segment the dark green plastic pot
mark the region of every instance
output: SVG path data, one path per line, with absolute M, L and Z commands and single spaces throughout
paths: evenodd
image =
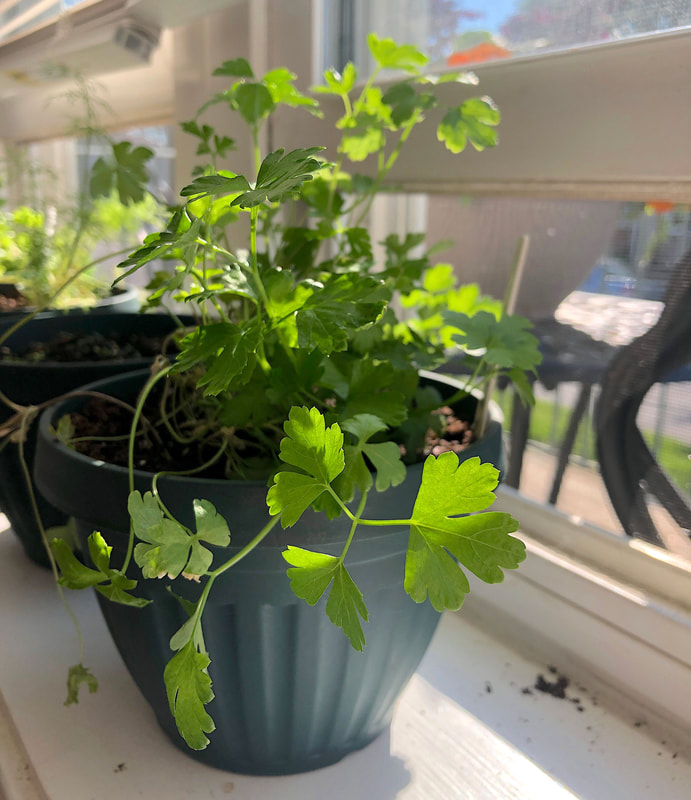
M 370 620 L 364 626 L 367 645 L 363 653 L 355 652 L 342 632 L 331 624 L 324 611 L 324 597 L 315 608 L 292 595 L 282 554 L 287 543 L 339 555 L 351 525 L 345 517 L 331 522 L 323 515 L 308 511 L 296 526 L 283 533 L 278 526 L 259 547 L 215 582 L 204 615 L 204 638 L 212 661 L 210 669 L 215 697 L 207 709 L 217 724 L 207 749 L 196 752 L 187 749 L 170 714 L 162 676 L 171 655 L 168 640 L 186 618 L 180 604 L 166 589 L 167 580 L 142 580 L 136 591 L 156 602 L 140 610 L 113 604 L 97 595 L 110 632 L 132 676 L 172 742 L 203 763 L 234 772 L 273 775 L 301 772 L 323 767 L 368 744 L 389 726 L 394 702 L 418 666 L 441 616 L 428 603 L 416 604 L 402 590 L 408 529 L 360 527 L 349 551 L 347 565 L 369 608 Z M 57 442 L 50 430 L 62 414 L 76 410 L 82 402 L 76 397 L 46 411 L 41 418 L 35 478 L 46 498 L 76 518 L 82 546 L 93 529 L 100 530 L 113 548 L 113 559 L 121 564 L 127 545 L 129 522 L 127 511 L 128 482 L 126 469 L 94 461 Z M 167 477 L 158 482 L 162 499 L 175 516 L 188 526 L 193 527 L 192 499 L 209 499 L 229 522 L 232 547 L 217 553 L 217 564 L 236 552 L 256 534 L 268 519 L 264 483 Z M 373 519 L 409 516 L 422 474 L 422 464 L 411 466 L 403 484 L 382 494 L 372 493 L 365 514 Z M 486 439 L 464 452 L 502 466 L 502 426 L 493 420 Z M 146 376 L 142 372 L 100 382 L 92 387 L 124 399 L 136 394 Z M 174 590 L 192 601 L 198 597 L 201 585 L 178 580 Z M 142 493 L 151 488 L 151 475 L 137 471 L 134 484 Z M 435 377 L 430 379 L 447 390 L 450 384 Z M 142 577 L 133 564 L 132 577 Z
M 83 385 L 109 376 L 140 369 L 150 364 L 151 358 L 94 362 L 53 362 L 37 363 L 0 361 L 0 390 L 14 402 L 23 405 L 36 405 L 74 390 Z M 50 313 L 38 315 L 10 337 L 7 343 L 17 350 L 33 342 L 48 340 L 61 332 L 99 332 L 104 334 L 134 332 L 146 335 L 165 335 L 175 328 L 173 321 L 165 315 L 115 314 L 93 315 L 89 314 L 59 315 Z M 47 567 L 49 562 L 34 515 L 19 457 L 19 447 L 10 441 L 0 452 L 0 508 L 7 516 L 13 529 L 21 541 L 28 556 L 37 563 Z M 44 527 L 65 525 L 69 517 L 37 493 L 37 502 Z M 29 468 L 32 468 L 36 443 L 36 423 L 29 431 L 24 449 Z M 0 424 L 14 413 L 0 402 Z M 0 319 L 0 335 L 14 323 Z

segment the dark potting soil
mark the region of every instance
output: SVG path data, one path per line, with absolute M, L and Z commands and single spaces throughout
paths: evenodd
M 90 437 L 88 441 L 77 441 L 72 445 L 77 451 L 97 460 L 126 467 L 128 463 L 129 438 L 132 419 L 131 411 L 105 398 L 90 398 L 81 411 L 70 414 L 75 439 Z M 159 408 L 161 391 L 154 388 L 143 409 L 144 421 L 139 427 L 134 450 L 134 468 L 149 472 L 170 471 L 178 472 L 196 468 L 211 458 L 215 450 L 213 444 L 200 447 L 199 443 L 182 444 L 174 440 L 168 433 L 162 422 Z M 218 463 L 198 476 L 209 478 L 223 478 L 223 464 Z M 127 401 L 133 406 L 136 402 L 136 396 Z
M 18 311 L 24 308 L 27 304 L 26 298 L 20 294 L 17 296 L 8 296 L 0 292 L 0 315 L 5 312 L 11 312 Z
M 457 418 L 454 411 L 450 406 L 444 406 L 438 411 L 446 417 L 445 431 L 441 437 L 433 430 L 428 430 L 425 441 L 424 456 L 432 455 L 437 456 L 444 452 L 452 452 L 459 453 L 468 448 L 473 441 L 471 422 Z
M 161 388 L 156 387 L 144 406 L 143 417 L 148 421 L 141 425 L 135 442 L 134 459 L 135 468 L 154 473 L 160 471 L 184 471 L 197 468 L 213 456 L 218 442 L 200 446 L 198 442 L 183 444 L 176 441 L 168 434 L 160 413 Z M 128 441 L 132 418 L 131 411 L 104 398 L 90 398 L 80 412 L 71 414 L 70 418 L 74 431 L 73 438 L 89 437 L 87 441 L 77 441 L 72 445 L 77 451 L 94 459 L 121 466 L 128 465 Z M 431 453 L 435 456 L 447 451 L 460 452 L 468 447 L 472 440 L 470 423 L 457 418 L 450 407 L 443 407 L 439 411 L 446 415 L 446 431 L 442 439 L 432 430 L 428 431 L 424 450 L 420 455 L 420 461 Z M 197 477 L 226 478 L 224 460 L 221 459 L 209 469 L 199 473 Z M 258 458 L 263 451 L 251 440 L 238 438 L 237 443 L 243 450 L 243 456 L 252 455 L 252 450 L 256 449 Z M 251 477 L 268 480 L 272 469 L 266 461 L 263 470 Z M 137 401 L 134 396 L 127 401 L 132 405 Z
M 165 338 L 160 336 L 147 336 L 135 333 L 118 334 L 114 333 L 105 335 L 97 332 L 87 333 L 75 333 L 61 332 L 47 342 L 36 342 L 16 352 L 6 346 L 0 347 L 0 360 L 39 363 L 95 362 L 104 361 L 137 359 L 153 357 L 160 353 Z

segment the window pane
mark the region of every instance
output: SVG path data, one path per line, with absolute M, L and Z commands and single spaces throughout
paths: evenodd
M 80 4 L 84 0 L 56 0 L 52 2 L 48 0 L 17 0 L 8 5 L 4 3 L 0 4 L 0 41 L 14 37 L 55 18 L 64 12 Z
M 395 196 L 378 202 L 377 216 L 385 222 L 376 231 L 378 240 L 415 218 L 417 230 L 426 230 L 428 246 L 445 239 L 456 240 L 453 246 L 433 259 L 451 264 L 460 283 L 477 282 L 483 292 L 503 297 L 518 237 L 528 233 L 530 241 L 525 270 L 518 295 L 516 311 L 533 319 L 545 357 L 535 386 L 536 404 L 531 412 L 529 432 L 520 475 L 520 492 L 542 503 L 555 497 L 558 509 L 615 532 L 622 532 L 598 469 L 593 415 L 599 392 L 598 385 L 616 350 L 646 332 L 659 319 L 669 279 L 677 263 L 691 247 L 691 215 L 689 207 L 664 203 L 624 203 L 494 197 L 472 198 Z M 682 492 L 691 493 L 691 368 L 687 367 L 667 382 L 656 384 L 647 394 L 638 416 L 638 426 L 665 472 Z M 680 528 L 653 502 L 649 510 L 662 532 L 676 530 L 669 547 L 680 540 Z M 570 446 L 565 445 L 567 431 L 580 397 L 584 412 Z M 509 431 L 512 426 L 512 392 L 498 393 Z M 560 454 L 570 455 L 564 476 L 559 484 L 557 467 Z
M 686 0 L 585 0 L 577 3 L 572 0 L 432 0 L 379 0 L 375 3 L 358 0 L 327 0 L 327 25 L 332 29 L 327 34 L 327 65 L 341 66 L 350 58 L 364 71 L 372 67 L 365 42 L 368 31 L 415 44 L 428 54 L 433 67 L 471 64 L 489 60 L 619 39 L 691 25 L 691 4 Z

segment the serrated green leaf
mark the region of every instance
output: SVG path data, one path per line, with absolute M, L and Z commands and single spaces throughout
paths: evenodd
M 362 594 L 341 562 L 335 573 L 332 586 L 326 606 L 327 615 L 334 625 L 341 628 L 356 651 L 360 652 L 364 649 L 366 642 L 360 621 L 360 617 L 368 622 L 368 612 Z
M 344 470 L 334 483 L 334 488 L 344 502 L 349 502 L 353 499 L 355 487 L 365 492 L 373 483 L 371 475 L 362 455 L 366 455 L 376 470 L 376 491 L 383 491 L 392 486 L 398 485 L 404 480 L 406 472 L 398 445 L 393 442 L 372 443 L 368 441 L 374 435 L 387 429 L 387 424 L 380 418 L 371 414 L 359 414 L 343 421 L 342 428 L 357 438 L 357 445 L 347 445 L 345 449 L 346 463 Z
M 368 443 L 363 446 L 363 452 L 372 463 L 376 471 L 375 489 L 380 492 L 385 491 L 390 487 L 399 485 L 405 479 L 406 469 L 401 459 L 401 452 L 399 446 L 393 442 L 384 442 L 380 443 Z
M 282 471 L 275 474 L 274 481 L 267 495 L 267 505 L 272 516 L 280 514 L 281 525 L 285 529 L 294 525 L 312 504 L 326 489 L 326 485 L 321 481 L 310 476 L 294 472 Z
M 460 567 L 452 560 L 451 555 L 483 580 L 491 583 L 503 581 L 502 569 L 514 569 L 525 557 L 525 545 L 508 534 L 517 530 L 518 524 L 509 514 L 493 512 L 464 516 L 458 515 L 487 508 L 494 499 L 493 489 L 497 486 L 498 471 L 491 464 L 481 464 L 479 458 L 472 458 L 460 463 L 455 453 L 445 453 L 437 458 L 429 456 L 425 462 L 422 480 L 411 518 L 411 531 L 406 559 L 404 588 L 416 602 L 423 602 L 428 593 L 435 610 L 459 609 L 468 590 L 465 576 L 459 579 Z
M 517 392 L 522 403 L 527 406 L 531 406 L 535 404 L 535 399 L 533 391 L 532 384 L 522 369 L 514 368 L 508 371 L 508 376 Z
M 401 82 L 390 87 L 382 97 L 382 101 L 391 107 L 391 121 L 395 127 L 401 127 L 409 122 L 416 112 L 428 110 L 437 104 L 437 100 L 434 95 L 426 92 L 417 93 L 410 82 Z
M 345 405 L 343 409 L 343 418 L 349 418 L 361 414 L 371 414 L 381 419 L 391 426 L 397 426 L 405 421 L 408 411 L 406 399 L 407 389 L 406 383 L 407 379 L 405 369 L 396 369 L 388 362 L 381 362 L 363 358 L 356 363 L 345 386 L 347 393 Z M 410 373 L 414 376 L 416 371 L 409 369 Z
M 67 685 L 67 697 L 64 704 L 65 706 L 78 703 L 79 699 L 79 691 L 82 685 L 86 685 L 88 689 L 89 693 L 95 693 L 98 688 L 98 682 L 96 678 L 89 670 L 80 663 L 71 667 L 68 672 Z
M 262 334 L 260 322 L 255 320 L 242 327 L 229 322 L 221 322 L 199 326 L 180 342 L 180 351 L 174 368 L 174 372 L 182 372 L 205 363 L 207 368 L 198 380 L 197 385 L 208 395 L 217 395 L 227 389 L 234 380 L 241 385 L 249 379 L 256 362 L 256 353 Z
M 287 550 L 283 552 L 284 559 L 293 566 L 287 570 L 292 591 L 313 606 L 324 593 L 330 584 L 332 584 L 326 607 L 326 613 L 334 625 L 341 628 L 350 641 L 355 650 L 362 651 L 366 643 L 360 619 L 368 620 L 368 612 L 361 593 L 354 582 L 340 559 L 329 555 L 315 552 L 292 546 L 288 546 Z
M 490 99 L 471 98 L 460 105 L 447 111 L 437 129 L 437 139 L 443 142 L 452 153 L 459 153 L 463 151 L 468 141 L 479 151 L 496 145 L 498 141 L 496 132 L 494 128 L 499 122 L 499 112 Z
M 134 557 L 146 578 L 156 578 L 165 575 L 175 579 L 181 572 L 184 577 L 196 579 L 207 572 L 212 563 L 213 555 L 201 542 L 224 546 L 229 543 L 230 534 L 226 523 L 209 501 L 194 499 L 193 504 L 197 532 L 193 535 L 179 523 L 166 517 L 155 497 L 149 491 L 142 496 L 137 490 L 129 495 L 128 506 L 135 534 L 142 541 L 134 547 Z
M 339 559 L 333 556 L 304 549 L 296 546 L 288 545 L 287 549 L 282 553 L 283 557 L 292 567 L 287 570 L 291 589 L 295 595 L 313 606 L 318 602 L 332 581 Z
M 221 194 L 234 194 L 247 191 L 250 187 L 245 177 L 241 175 L 217 174 L 204 175 L 197 178 L 190 184 L 186 185 L 180 192 L 181 196 L 199 198 Z
M 76 590 L 94 586 L 98 592 L 114 602 L 141 608 L 149 604 L 150 600 L 131 595 L 128 591 L 137 587 L 137 581 L 128 578 L 117 570 L 110 568 L 109 562 L 112 548 L 107 545 L 99 531 L 95 531 L 88 537 L 88 547 L 91 557 L 98 569 L 94 570 L 85 566 L 77 559 L 63 540 L 55 538 L 50 544 L 61 572 L 58 582 L 65 587 Z
M 351 91 L 355 84 L 357 77 L 357 70 L 352 62 L 348 62 L 344 68 L 341 74 L 333 67 L 326 70 L 324 74 L 325 85 L 321 85 L 312 87 L 312 92 L 327 94 L 333 94 L 341 96 L 346 95 Z
M 107 545 L 100 532 L 94 532 L 89 536 L 87 544 L 90 556 L 95 565 L 102 573 L 107 574 L 110 563 L 110 556 L 113 548 Z
M 312 503 L 326 490 L 329 485 L 344 469 L 343 435 L 337 423 L 326 429 L 324 416 L 315 408 L 293 407 L 284 426 L 286 436 L 281 442 L 280 457 L 285 463 L 303 471 L 303 473 L 282 470 L 277 473 L 267 496 L 267 502 L 271 516 L 281 514 L 281 523 L 284 528 L 292 526 Z
M 93 586 L 105 580 L 105 576 L 99 571 L 88 568 L 77 559 L 67 544 L 62 539 L 54 539 L 50 545 L 61 573 L 58 583 L 67 588 L 77 590 Z
M 195 644 L 199 649 L 202 638 L 198 633 L 202 628 L 198 624 L 202 610 L 198 603 L 192 604 L 175 595 L 174 595 L 183 606 L 189 615 L 189 617 L 177 631 L 172 636 L 169 643 L 171 650 L 176 651 L 180 650 L 193 639 Z
M 182 574 L 186 578 L 194 580 L 207 573 L 211 566 L 213 559 L 213 554 L 196 539 L 192 539 L 191 544 L 189 557 Z
M 303 94 L 293 85 L 297 76 L 286 68 L 277 68 L 265 74 L 261 82 L 269 89 L 274 104 L 283 104 L 292 107 L 303 107 L 316 116 L 322 116 L 318 103 L 314 99 Z
M 482 463 L 479 457 L 473 457 L 460 463 L 455 453 L 445 453 L 437 458 L 428 457 L 425 463 L 422 482 L 417 497 L 413 519 L 424 521 L 429 513 L 436 519 L 439 515 L 446 516 L 465 514 L 484 510 L 494 502 L 495 496 L 494 491 L 498 484 L 499 471 L 490 463 Z
M 466 576 L 443 547 L 428 539 L 415 527 L 411 527 L 406 558 L 404 589 L 416 603 L 425 602 L 428 595 L 432 606 L 438 611 L 460 609 L 470 589 Z
M 90 192 L 93 197 L 110 195 L 112 190 L 116 189 L 121 203 L 127 205 L 140 202 L 144 199 L 148 177 L 146 164 L 154 155 L 150 149 L 141 146 L 133 148 L 131 142 L 125 141 L 112 144 L 112 155 L 109 161 L 100 156 L 93 165 L 90 180 Z
M 135 534 L 140 541 L 134 548 L 134 557 L 145 578 L 155 578 L 167 575 L 171 578 L 176 578 L 183 570 L 189 557 L 191 538 L 186 529 L 178 523 L 165 517 L 156 499 L 151 492 L 147 492 L 142 496 L 139 491 L 132 491 L 128 499 L 128 508 Z
M 263 83 L 244 83 L 236 87 L 233 97 L 234 105 L 248 124 L 255 127 L 268 116 L 276 107 L 270 91 Z
M 310 148 L 301 148 L 285 153 L 284 149 L 280 149 L 266 156 L 259 170 L 255 188 L 242 194 L 234 199 L 231 205 L 243 208 L 252 208 L 261 204 L 268 200 L 273 202 L 278 200 L 285 195 L 297 191 L 304 182 L 312 179 L 312 174 L 321 168 L 322 164 L 312 156 L 324 149 L 323 147 L 312 147 Z
M 492 313 L 482 310 L 470 316 L 465 314 L 449 311 L 443 314 L 445 322 L 461 331 L 452 335 L 452 340 L 468 351 L 484 350 L 484 360 L 503 368 L 517 367 L 523 370 L 534 370 L 543 358 L 538 347 L 539 341 L 530 331 L 532 324 L 528 319 L 519 315 L 502 315 L 497 319 Z
M 136 597 L 113 583 L 104 585 L 97 585 L 94 589 L 113 602 L 137 608 L 143 608 L 153 601 L 140 597 Z
M 210 733 L 215 729 L 215 724 L 204 708 L 214 697 L 211 681 L 208 671 L 210 660 L 207 654 L 198 652 L 191 640 L 168 663 L 164 671 L 164 680 L 170 709 L 179 732 L 190 748 L 196 750 L 204 749 L 210 741 L 205 734 Z
M 211 544 L 222 547 L 227 546 L 230 541 L 230 534 L 226 520 L 218 513 L 216 509 L 210 501 L 203 499 L 195 499 L 193 503 L 196 531 L 200 539 Z
M 310 351 L 317 347 L 326 355 L 334 351 L 341 351 L 347 348 L 349 338 L 356 330 L 376 321 L 384 309 L 389 295 L 389 289 L 380 281 L 370 276 L 350 273 L 332 276 L 321 288 L 317 287 L 309 294 L 295 315 L 298 337 L 298 345 Z
M 242 78 L 246 77 L 251 78 L 255 76 L 247 60 L 241 57 L 235 59 L 227 60 L 214 70 L 212 74 L 215 76 L 226 76 Z
M 428 57 L 412 44 L 398 45 L 393 39 L 387 38 L 380 39 L 376 34 L 370 33 L 367 38 L 367 43 L 372 56 L 383 69 L 399 69 L 413 73 L 418 73 L 429 61 Z
M 326 428 L 324 417 L 316 408 L 292 407 L 284 427 L 286 435 L 281 441 L 280 458 L 286 463 L 297 467 L 326 485 L 337 476 L 343 468 L 343 435 L 337 423 Z

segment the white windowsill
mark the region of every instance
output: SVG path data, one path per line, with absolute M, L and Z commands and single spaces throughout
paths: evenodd
M 580 663 L 568 661 L 561 645 L 539 660 L 525 655 L 533 646 L 525 639 L 519 649 L 492 634 L 502 622 L 475 583 L 476 598 L 464 614 L 446 614 L 423 664 L 400 700 L 390 734 L 332 767 L 303 775 L 278 778 L 255 778 L 220 772 L 187 759 L 165 739 L 120 661 L 90 592 L 69 594 L 83 626 L 87 649 L 86 662 L 99 677 L 100 690 L 69 709 L 63 706 L 65 671 L 75 659 L 76 644 L 71 625 L 57 599 L 49 573 L 29 563 L 10 530 L 0 533 L 0 685 L 6 708 L 0 703 L 0 799 L 5 800 L 105 800 L 142 797 L 241 797 L 245 800 L 360 797 L 369 800 L 422 800 L 460 798 L 467 800 L 619 800 L 679 800 L 691 784 L 691 752 L 687 738 L 654 719 L 654 714 L 623 699 Z M 566 695 L 580 698 L 580 704 L 538 693 L 523 694 L 552 663 L 575 680 Z M 509 590 L 511 603 L 520 603 L 522 585 L 535 586 L 542 558 L 531 555 L 532 566 L 521 583 L 511 578 L 501 587 L 488 587 L 487 596 Z M 691 683 L 679 686 L 681 700 Z M 566 616 L 562 628 L 574 621 Z M 652 686 L 657 676 L 647 675 Z M 485 628 L 475 622 L 485 618 Z

